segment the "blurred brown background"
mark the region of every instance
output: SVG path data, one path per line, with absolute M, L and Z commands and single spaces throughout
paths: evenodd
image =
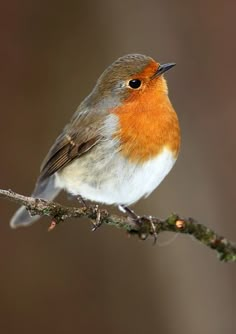
M 1 34 L 0 91 L 0 150 L 1 154 L 0 175 L 0 188 L 10 188 L 24 194 L 30 194 L 42 160 L 53 141 L 80 102 L 91 90 L 97 78 L 108 64 L 121 55 L 135 52 L 147 54 L 162 62 L 175 61 L 178 65 L 167 75 L 171 99 L 179 115 L 182 131 L 182 150 L 175 168 L 159 188 L 146 200 L 142 200 L 134 207 L 137 212 L 164 217 L 172 212 L 194 217 L 229 238 L 236 240 L 235 203 L 235 170 L 236 164 L 235 145 L 236 103 L 235 88 L 236 66 L 235 17 L 236 1 L 203 0 L 104 1 L 23 1 L 2 1 L 0 13 Z M 153 247 L 151 241 L 142 242 L 134 238 L 128 239 L 124 232 L 104 226 L 95 233 L 90 233 L 89 223 L 75 220 L 61 225 L 52 233 L 46 233 L 49 222 L 46 218 L 27 229 L 11 230 L 7 224 L 17 205 L 1 200 L 0 249 L 0 331 L 5 334 L 52 333 L 130 333 L 232 334 L 236 332 L 235 264 L 221 264 L 213 252 L 187 236 L 178 236 L 174 241 L 172 234 L 160 235 L 157 246 Z M 59 200 L 69 202 L 64 195 Z

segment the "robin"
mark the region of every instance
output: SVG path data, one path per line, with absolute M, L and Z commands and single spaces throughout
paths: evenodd
M 167 84 L 163 74 L 174 66 L 174 63 L 160 64 L 148 56 L 137 54 L 129 54 L 118 59 L 103 72 L 92 91 L 82 102 L 49 151 L 42 164 L 40 174 L 33 192 L 32 197 L 53 200 L 62 189 L 73 195 L 96 202 L 119 206 L 124 209 L 129 205 L 136 202 L 142 197 L 146 197 L 158 186 L 174 165 L 178 155 L 180 144 L 180 130 L 177 116 L 168 96 Z M 31 217 L 23 206 L 15 214 L 11 220 L 10 224 L 13 228 L 24 225 L 28 225 L 37 220 L 39 216 Z

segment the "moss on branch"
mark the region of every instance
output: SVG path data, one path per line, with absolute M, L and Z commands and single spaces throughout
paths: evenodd
M 165 231 L 191 235 L 203 244 L 216 251 L 220 260 L 227 262 L 236 262 L 236 245 L 204 225 L 197 222 L 191 218 L 183 218 L 176 214 L 172 214 L 165 219 L 159 219 L 155 217 L 149 216 L 140 217 L 137 222 L 130 218 L 123 215 L 117 215 L 111 214 L 105 209 L 98 210 L 97 206 L 92 205 L 85 207 L 70 207 L 64 206 L 55 202 L 38 199 L 21 195 L 9 190 L 0 190 L 0 198 L 11 200 L 20 205 L 24 205 L 30 213 L 31 215 L 50 216 L 52 221 L 49 230 L 53 229 L 57 224 L 70 218 L 87 218 L 94 221 L 99 217 L 99 222 L 105 224 L 114 226 L 118 228 L 123 229 L 132 234 L 137 234 L 141 239 L 145 239 L 149 236 L 153 236 Z

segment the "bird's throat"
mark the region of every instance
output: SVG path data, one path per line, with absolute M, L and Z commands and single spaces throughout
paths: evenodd
M 144 93 L 137 99 L 133 99 L 113 111 L 118 116 L 119 122 L 119 128 L 115 135 L 115 137 L 119 139 L 121 145 L 120 150 L 121 154 L 133 162 L 137 162 L 142 163 L 158 156 L 165 148 L 170 150 L 176 158 L 177 157 L 180 145 L 180 132 L 178 118 L 171 104 L 167 95 L 164 93 L 162 94 L 149 94 L 148 98 Z

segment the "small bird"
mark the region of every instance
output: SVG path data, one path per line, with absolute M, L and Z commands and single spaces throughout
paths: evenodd
M 82 102 L 49 151 L 42 164 L 39 176 L 32 194 L 33 198 L 41 198 L 52 201 L 62 189 L 73 195 L 96 202 L 125 207 L 136 202 L 143 197 L 147 197 L 161 182 L 170 171 L 176 161 L 180 146 L 180 131 L 178 118 L 168 96 L 167 84 L 163 74 L 174 66 L 174 63 L 160 64 L 148 56 L 137 54 L 128 54 L 118 59 L 105 70 L 99 78 L 93 90 Z M 23 206 L 15 213 L 10 223 L 10 227 L 26 226 L 37 220 L 39 216 L 31 217 Z

